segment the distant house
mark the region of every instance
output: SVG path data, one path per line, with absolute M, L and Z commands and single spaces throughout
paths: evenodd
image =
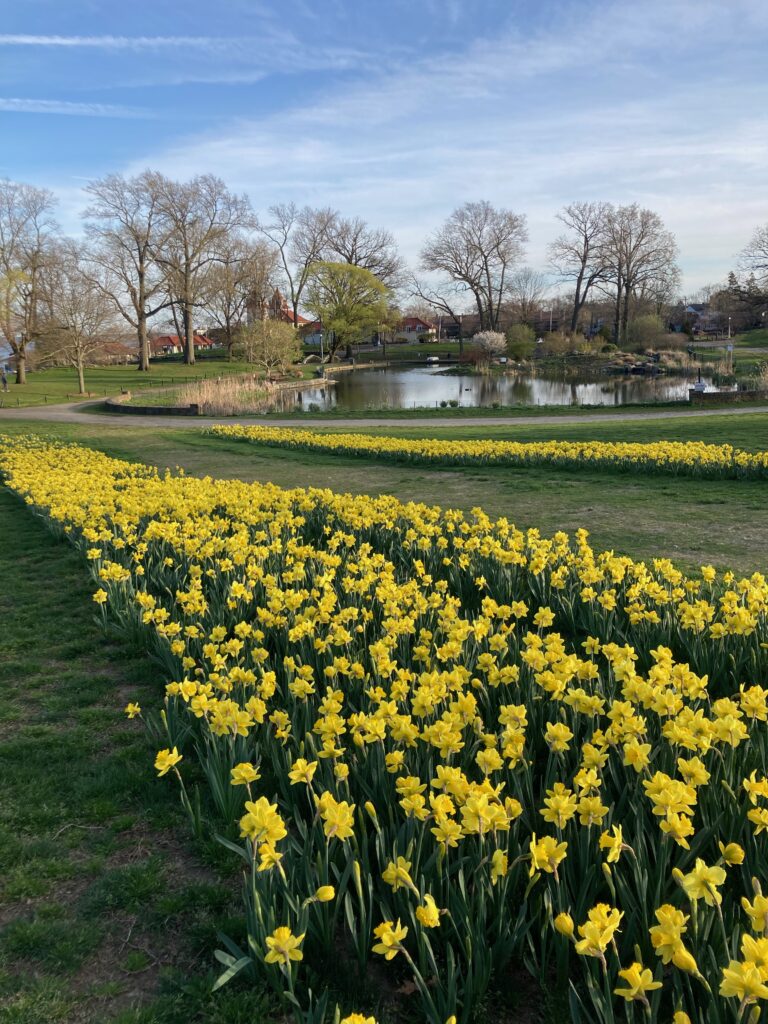
M 538 335 L 561 330 L 561 319 L 556 313 L 552 314 L 548 311 L 531 317 L 526 322 L 534 331 Z M 483 329 L 480 322 L 480 316 L 476 313 L 465 313 L 460 315 L 461 327 L 461 335 L 466 341 Z M 496 329 L 502 333 L 509 327 L 523 322 L 517 312 L 502 307 L 499 314 L 499 321 Z M 460 328 L 455 320 L 443 317 L 441 327 L 441 337 L 453 340 L 458 339 Z
M 689 303 L 673 316 L 671 325 L 673 330 L 682 330 L 686 328 L 690 329 L 693 335 L 711 335 L 715 336 L 724 329 L 725 319 L 724 315 L 718 311 L 712 310 L 709 303 Z
M 184 351 L 184 339 L 175 334 L 166 334 L 150 338 L 149 342 L 150 354 L 154 357 L 180 353 Z M 208 336 L 195 333 L 194 338 L 194 349 L 207 350 L 216 347 L 216 343 Z
M 419 340 L 434 341 L 437 337 L 437 329 L 435 324 L 416 316 L 410 316 L 402 319 L 395 329 L 393 336 L 393 340 L 410 342 Z
M 320 321 L 308 321 L 299 325 L 304 344 L 319 346 L 321 341 L 322 325 Z
M 138 355 L 135 341 L 131 344 L 118 341 L 109 341 L 103 343 L 98 350 L 93 353 L 92 358 L 95 363 L 102 365 L 125 365 L 129 363 L 138 361 Z

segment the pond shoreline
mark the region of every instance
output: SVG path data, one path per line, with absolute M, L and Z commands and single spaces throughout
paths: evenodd
M 294 417 L 299 420 L 311 415 L 364 417 L 378 414 L 395 416 L 452 414 L 462 416 L 484 413 L 491 415 L 525 414 L 530 409 L 548 409 L 555 413 L 577 409 L 663 408 L 690 405 L 693 382 L 690 374 L 668 373 L 650 376 L 640 374 L 616 376 L 597 371 L 575 375 L 538 368 L 533 372 L 519 365 L 496 367 L 486 373 L 453 364 L 347 364 L 317 366 L 316 376 L 267 382 L 254 373 L 211 379 L 196 388 L 165 388 L 118 396 L 107 403 L 111 411 L 144 415 Z M 706 402 L 733 402 L 729 392 L 718 392 L 706 381 Z

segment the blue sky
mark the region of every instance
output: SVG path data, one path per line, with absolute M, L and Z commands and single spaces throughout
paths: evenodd
M 150 166 L 182 178 L 210 170 L 249 195 L 257 211 L 279 200 L 333 206 L 393 230 L 407 258 L 415 261 L 422 239 L 460 203 L 480 197 L 529 215 L 528 263 L 544 269 L 546 244 L 557 232 L 556 209 L 571 200 L 589 198 L 641 203 L 658 211 L 678 237 L 686 289 L 724 278 L 755 226 L 768 220 L 768 4 L 763 0 L 364 0 L 133 0 L 26 0 L 4 8 L 0 36 L 0 175 L 49 187 L 60 197 L 60 219 L 67 230 L 78 231 L 83 183 L 108 172 L 136 172 Z

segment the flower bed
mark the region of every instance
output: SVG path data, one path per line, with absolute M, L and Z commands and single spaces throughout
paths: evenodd
M 270 446 L 424 464 L 457 465 L 559 466 L 573 468 L 600 468 L 636 472 L 656 472 L 704 478 L 768 478 L 768 452 L 751 453 L 726 445 L 716 445 L 699 442 L 652 442 L 648 443 L 587 441 L 583 442 L 559 441 L 525 442 L 482 440 L 452 440 L 412 439 L 352 433 L 323 434 L 301 429 L 234 425 L 213 427 L 207 432 L 216 436 L 239 439 Z
M 485 516 L 396 501 L 165 474 L 74 446 L 0 438 L 0 470 L 11 488 L 83 551 L 98 582 L 95 602 L 156 651 L 169 680 L 156 710 L 129 705 L 158 739 L 157 772 L 174 778 L 196 829 L 212 829 L 243 864 L 248 943 L 219 950 L 223 984 L 236 975 L 268 979 L 300 1021 L 328 1020 L 330 997 L 348 1000 L 337 964 L 375 1001 L 379 959 L 397 982 L 408 979 L 418 1020 L 468 1022 L 514 958 L 548 984 L 570 987 L 571 1019 L 613 1021 L 621 1003 L 654 1020 L 734 1021 L 752 1002 L 768 998 L 766 865 L 768 725 L 765 577 L 720 577 L 709 567 L 689 579 L 663 558 L 649 565 L 590 549 L 586 531 L 547 539 Z

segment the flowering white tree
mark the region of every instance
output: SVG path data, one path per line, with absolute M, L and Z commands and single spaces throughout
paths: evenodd
M 483 363 L 490 363 L 492 359 L 505 355 L 507 351 L 507 341 L 504 334 L 494 331 L 483 331 L 474 335 L 472 342 L 477 361 Z

